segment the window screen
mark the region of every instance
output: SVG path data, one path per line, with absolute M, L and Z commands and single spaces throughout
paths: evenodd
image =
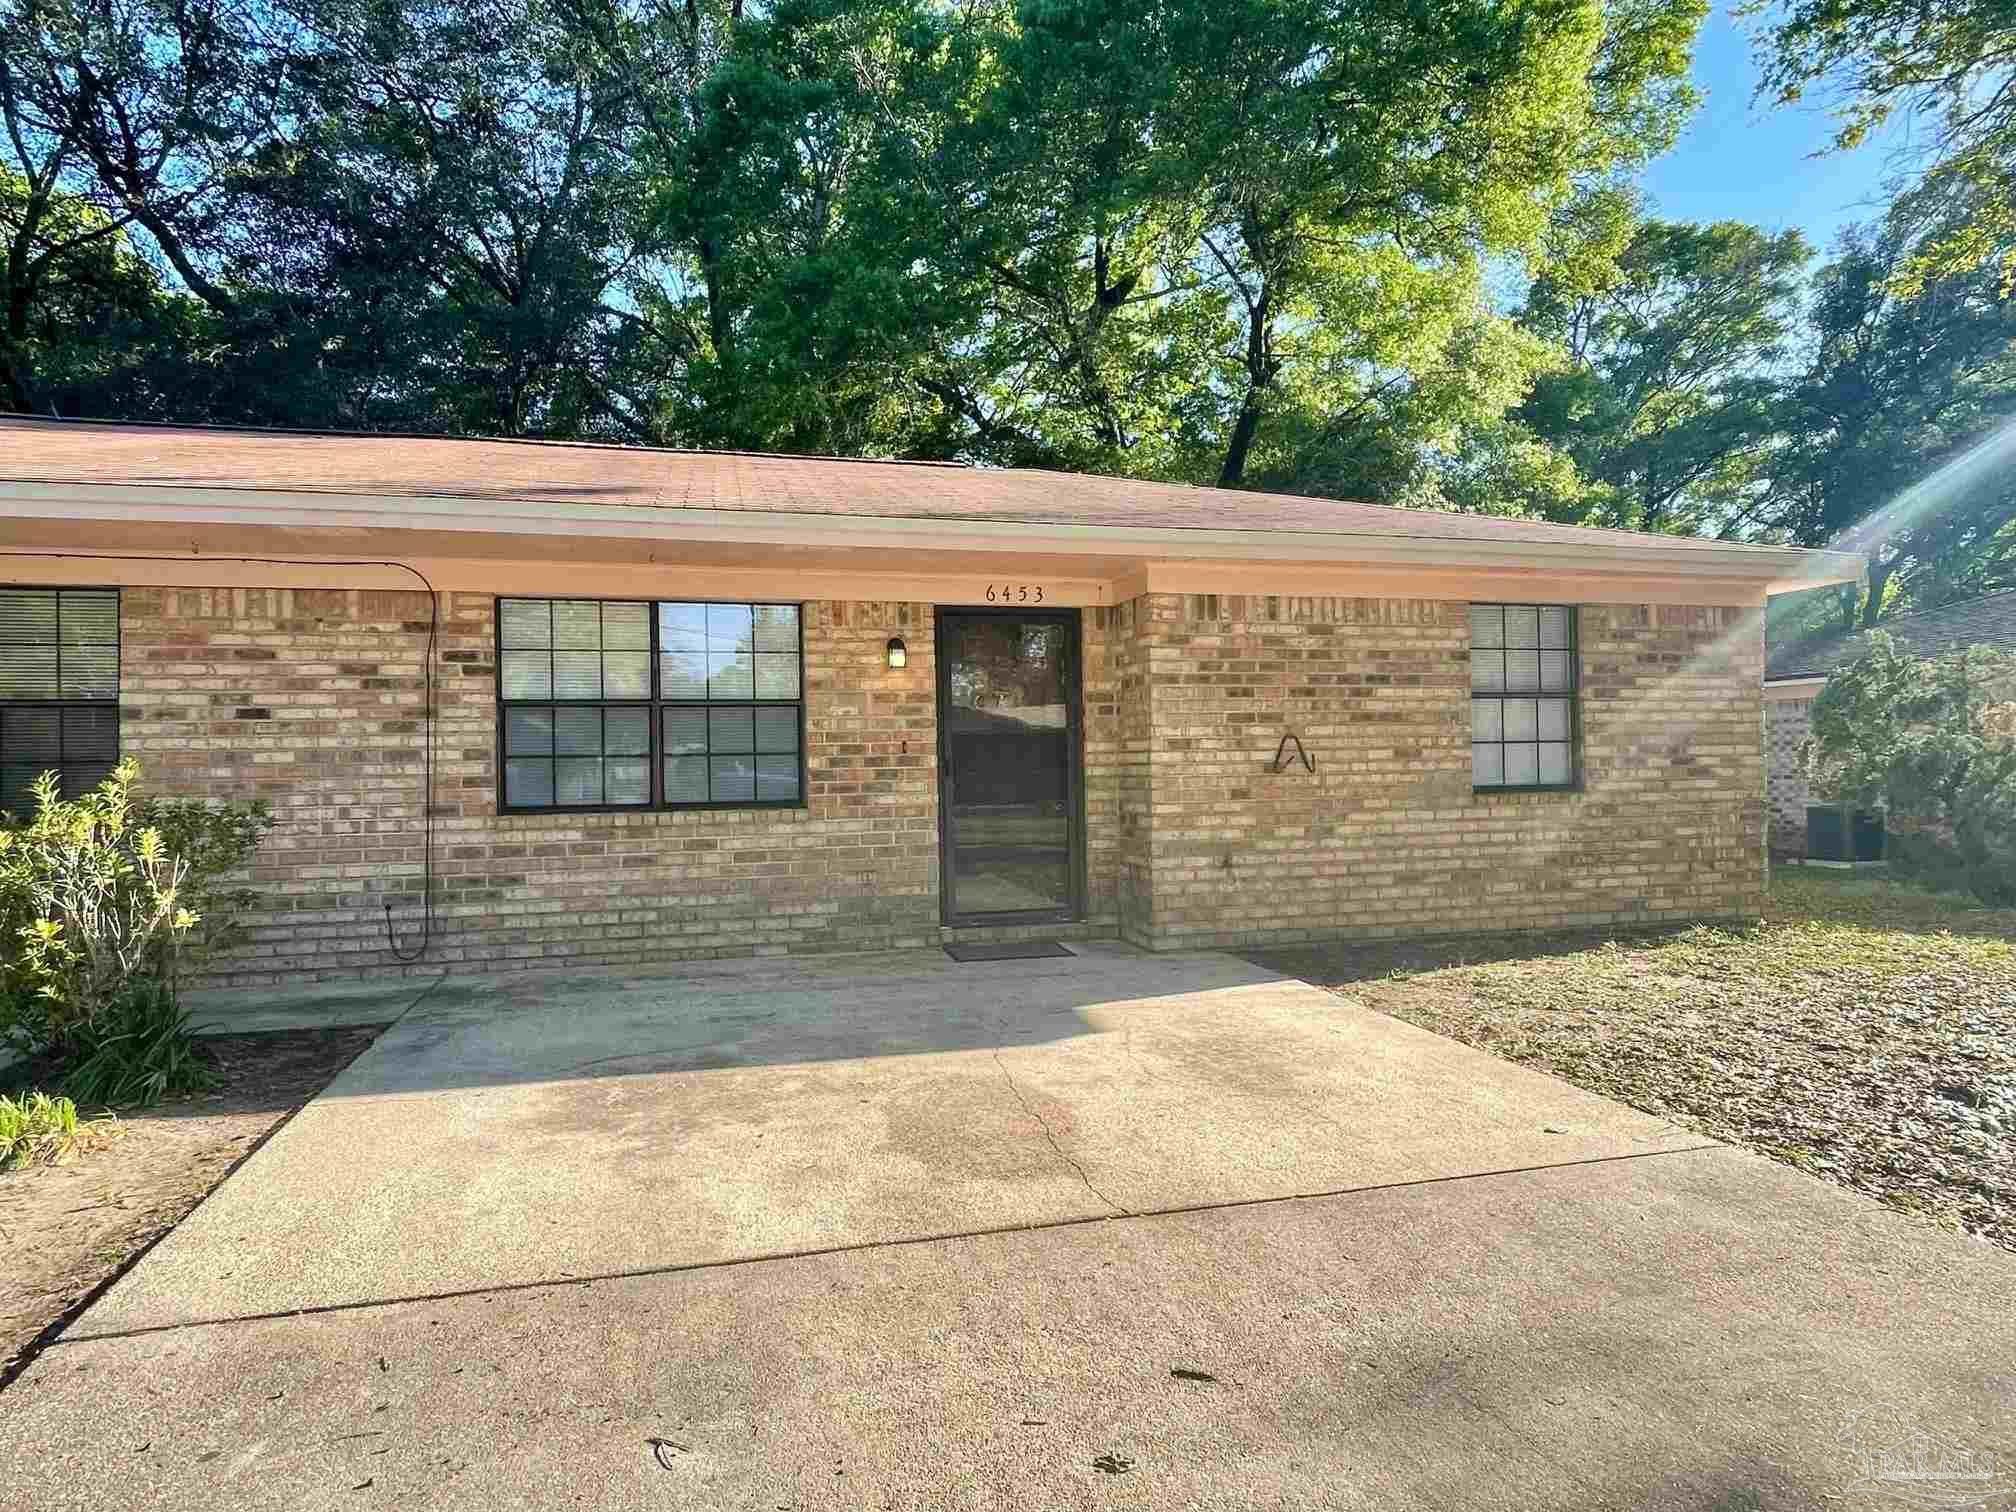
M 33 811 L 32 784 L 43 771 L 57 771 L 64 796 L 76 796 L 101 782 L 117 763 L 119 751 L 119 598 L 117 590 L 0 589 L 0 808 L 24 819 Z
M 502 805 L 513 810 L 792 805 L 802 802 L 802 649 L 799 606 L 791 604 L 501 599 L 497 608 Z
M 1577 667 L 1574 610 L 1564 605 L 1479 605 L 1470 606 L 1473 781 L 1478 789 L 1531 788 L 1570 788 L 1576 784 Z

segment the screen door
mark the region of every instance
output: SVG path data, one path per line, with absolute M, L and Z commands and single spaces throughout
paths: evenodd
M 943 911 L 948 924 L 1061 919 L 1080 913 L 1082 847 L 1079 817 L 1078 614 L 947 610 L 938 612 L 938 649 Z

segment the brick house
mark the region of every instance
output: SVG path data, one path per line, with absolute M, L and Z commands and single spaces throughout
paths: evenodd
M 1738 916 L 1757 911 L 1765 873 L 1761 607 L 1773 588 L 1855 577 L 1849 556 L 1031 471 L 548 444 L 169 428 L 0 420 L 0 807 L 45 766 L 82 786 L 127 754 L 159 792 L 268 800 L 281 821 L 253 871 L 263 902 L 231 981 L 916 946 L 960 936 L 1117 936 L 1154 949 Z
M 1805 762 L 1813 706 L 1835 668 L 1855 660 L 1866 649 L 1869 632 L 1834 630 L 1790 639 L 1768 646 L 1764 682 L 1770 847 L 1777 852 L 1801 856 L 1806 850 L 1806 809 L 1810 799 Z M 1878 627 L 1914 657 L 1935 657 L 1946 651 L 1978 645 L 2016 652 L 2016 590 L 1887 620 Z

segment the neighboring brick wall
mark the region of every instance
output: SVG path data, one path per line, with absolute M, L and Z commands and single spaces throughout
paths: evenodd
M 1804 856 L 1806 845 L 1806 815 L 1809 793 L 1805 772 L 1805 746 L 1811 732 L 1812 699 L 1766 701 L 1766 752 L 1770 814 L 1769 844 L 1772 851 Z
M 1462 602 L 1153 594 L 1130 605 L 1148 708 L 1147 836 L 1134 838 L 1126 935 L 1155 948 L 1654 921 L 1757 913 L 1763 889 L 1762 642 L 1753 617 L 1732 609 L 1592 605 L 1580 611 L 1585 792 L 1483 795 L 1471 791 L 1467 613 Z M 1283 732 L 1299 734 L 1318 770 L 1267 771 Z

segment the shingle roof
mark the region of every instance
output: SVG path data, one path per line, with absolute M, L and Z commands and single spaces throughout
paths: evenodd
M 2016 652 L 2016 591 L 2009 591 L 1885 621 L 1876 628 L 1888 633 L 1913 655 L 1929 657 L 1958 647 L 1984 645 Z M 1833 631 L 1804 637 L 1768 648 L 1766 681 L 1824 675 L 1860 654 L 1870 633 Z
M 957 464 L 860 460 L 721 452 L 688 452 L 608 445 L 166 426 L 0 417 L 0 481 L 409 496 L 980 522 L 1321 533 L 1515 545 L 1589 546 L 1604 540 L 1677 554 L 1785 553 L 1778 548 L 1292 496 L 1023 469 L 980 469 Z

